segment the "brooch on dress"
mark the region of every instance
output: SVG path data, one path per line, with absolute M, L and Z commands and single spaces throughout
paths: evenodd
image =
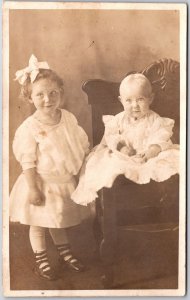
M 47 134 L 46 131 L 40 131 L 39 134 L 40 135 L 44 137 L 48 135 Z

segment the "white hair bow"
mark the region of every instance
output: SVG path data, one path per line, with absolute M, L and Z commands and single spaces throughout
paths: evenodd
M 29 60 L 29 66 L 21 70 L 18 70 L 15 75 L 16 75 L 15 81 L 16 80 L 18 80 L 21 85 L 23 85 L 28 77 L 30 77 L 32 83 L 35 80 L 39 72 L 39 69 L 49 69 L 49 66 L 47 62 L 38 62 L 37 58 L 32 54 Z

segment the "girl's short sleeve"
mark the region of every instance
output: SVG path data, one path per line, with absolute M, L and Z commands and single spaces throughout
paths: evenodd
M 69 117 L 75 128 L 75 130 L 77 134 L 78 139 L 79 139 L 85 153 L 87 154 L 89 153 L 89 149 L 90 143 L 89 145 L 88 137 L 83 128 L 79 125 L 77 120 L 75 116 L 71 113 L 69 113 Z
M 29 123 L 25 121 L 17 130 L 13 141 L 13 151 L 15 156 L 17 160 L 21 165 L 23 170 L 25 170 L 31 168 L 36 167 L 36 158 L 37 144 L 31 132 L 30 125 Z
M 89 152 L 89 148 L 90 144 L 89 143 L 87 134 L 85 132 L 82 127 L 78 125 L 77 131 L 78 131 L 79 138 L 81 141 L 81 145 L 82 143 L 84 151 L 87 155 Z

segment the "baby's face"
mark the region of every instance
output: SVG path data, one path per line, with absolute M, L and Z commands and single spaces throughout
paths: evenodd
M 56 82 L 48 79 L 41 79 L 38 81 L 33 83 L 32 85 L 31 102 L 32 102 L 38 111 L 39 109 L 42 113 L 47 114 L 54 112 L 59 106 L 61 101 L 61 95 L 60 90 Z
M 145 87 L 141 86 L 140 86 L 136 83 L 134 82 L 132 83 L 126 87 L 125 91 L 123 91 L 119 98 L 123 106 L 127 116 L 131 118 L 138 119 L 142 118 L 145 114 L 146 115 L 149 110 L 150 104 L 152 103 L 153 97 L 152 93 L 149 91 L 147 91 Z

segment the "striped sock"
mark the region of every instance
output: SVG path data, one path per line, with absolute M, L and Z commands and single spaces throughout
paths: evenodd
M 66 261 L 72 258 L 75 260 L 77 259 L 74 259 L 71 251 L 70 246 L 69 244 L 63 244 L 61 245 L 57 245 L 57 249 L 60 256 L 62 258 Z
M 49 272 L 51 270 L 47 255 L 47 253 L 45 250 L 40 252 L 35 253 L 35 257 L 36 263 L 39 269 L 43 271 L 43 273 Z

